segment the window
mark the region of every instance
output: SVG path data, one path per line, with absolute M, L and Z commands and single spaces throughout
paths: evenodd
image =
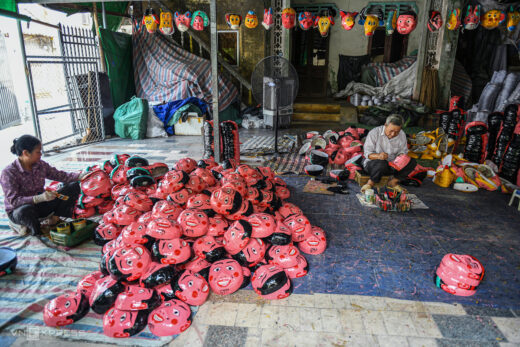
M 221 54 L 224 60 L 228 63 L 233 66 L 239 66 L 239 40 L 238 31 L 232 30 L 227 30 L 223 31 L 218 31 L 218 50 Z

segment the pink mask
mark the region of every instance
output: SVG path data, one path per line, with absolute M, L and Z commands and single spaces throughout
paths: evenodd
M 312 13 L 308 12 L 300 12 L 299 17 L 298 15 L 298 20 L 300 28 L 305 31 L 313 27 L 314 24 L 313 17 Z
M 197 176 L 201 178 L 206 184 L 208 186 L 212 186 L 216 184 L 216 181 L 214 177 L 211 172 L 207 169 L 203 168 L 197 168 L 192 174 L 192 176 Z
M 224 246 L 227 252 L 232 255 L 236 254 L 242 250 L 248 243 L 250 239 L 252 232 L 252 227 L 250 223 L 244 220 L 238 220 L 233 223 L 224 234 Z
M 110 200 L 104 200 L 102 203 L 97 206 L 96 207 L 97 214 L 99 214 L 101 215 L 111 210 L 114 206 L 114 201 Z
M 209 218 L 209 225 L 207 235 L 214 236 L 222 236 L 228 227 L 228 223 L 226 219 L 225 219 L 220 215 L 216 215 L 215 217 Z
M 284 8 L 282 12 L 282 24 L 285 29 L 292 29 L 295 25 L 295 21 L 296 13 L 294 9 L 292 8 Z
M 108 241 L 116 239 L 121 233 L 121 228 L 111 223 L 107 224 L 103 222 L 98 225 L 95 230 L 94 238 L 94 242 L 98 245 L 105 245 Z
M 181 190 L 184 186 L 189 180 L 190 176 L 186 172 L 179 170 L 171 170 L 165 174 L 164 178 L 162 179 L 158 185 L 158 189 L 163 193 L 168 194 Z
M 262 201 L 263 195 L 261 194 L 259 189 L 252 187 L 248 187 L 247 196 L 246 194 L 247 200 L 248 200 L 252 202 L 254 204 L 258 204 Z
M 168 283 L 175 277 L 176 272 L 173 266 L 168 264 L 163 264 L 155 262 L 151 262 L 149 266 L 140 278 L 140 282 L 141 286 L 148 288 L 154 288 L 163 284 Z
M 142 223 L 146 225 L 148 225 L 148 223 L 152 221 L 153 217 L 152 216 L 152 212 L 150 211 L 143 214 L 138 218 L 137 222 Z
M 191 17 L 191 13 L 188 11 L 183 14 L 179 14 L 179 12 L 175 12 L 174 17 L 176 26 L 180 32 L 184 32 L 187 31 L 190 25 Z
M 188 305 L 182 301 L 173 299 L 165 302 L 160 306 L 151 312 L 148 318 L 148 327 L 153 334 L 157 336 L 170 336 L 182 333 L 190 326 L 192 321 L 191 316 L 191 311 Z
M 74 209 L 73 214 L 73 218 L 84 218 L 84 219 L 92 217 L 96 212 L 94 207 L 91 207 L 83 209 L 77 206 Z
M 254 209 L 252 204 L 251 202 L 247 200 L 243 200 L 240 208 L 236 213 L 232 214 L 226 216 L 227 219 L 236 221 L 237 220 L 244 219 L 242 218 L 247 217 L 254 213 Z
M 269 9 L 264 9 L 264 14 L 262 24 L 266 30 L 269 30 L 273 23 L 274 23 L 273 18 L 272 8 L 267 8 Z
M 242 204 L 242 196 L 236 191 L 229 187 L 221 188 L 217 190 L 213 191 L 210 199 L 211 205 L 214 211 L 220 214 L 225 215 L 232 214 L 238 211 Z
M 274 264 L 270 264 L 268 265 L 263 265 L 257 268 L 254 273 L 251 282 L 254 291 L 264 299 L 273 300 L 287 298 L 292 292 L 292 284 L 284 269 Z
M 147 212 L 151 210 L 152 210 L 153 204 L 153 203 L 149 197 L 144 193 L 140 192 L 131 192 L 127 194 L 126 194 L 124 198 L 124 204 L 142 212 Z
M 148 312 L 147 310 L 135 311 L 122 311 L 112 307 L 103 317 L 103 331 L 106 336 L 117 338 L 126 338 L 134 335 L 146 328 Z
M 274 189 L 276 189 L 276 196 L 283 200 L 288 199 L 290 196 L 290 192 L 288 188 L 282 186 L 278 186 Z
M 100 279 L 96 281 L 94 288 L 89 299 L 89 304 L 93 311 L 99 314 L 103 314 L 114 304 L 116 299 L 118 295 L 124 291 L 125 287 L 123 284 L 115 280 L 108 276 Z
M 128 183 L 128 180 L 126 174 L 127 172 L 130 168 L 127 167 L 122 164 L 120 164 L 115 167 L 110 174 L 110 178 L 113 183 L 116 184 L 124 184 Z
M 211 265 L 207 260 L 196 256 L 194 258 L 188 262 L 179 266 L 178 265 L 179 270 L 189 270 L 193 272 L 194 273 L 198 273 L 202 275 L 203 277 L 207 278 L 207 274 Z
M 203 212 L 199 210 L 191 209 L 185 209 L 179 216 L 177 220 L 183 230 L 183 234 L 189 237 L 198 237 L 206 234 L 208 229 L 208 225 L 209 221 L 207 215 Z
M 171 201 L 162 200 L 157 202 L 154 206 L 152 210 L 152 219 L 163 218 L 176 220 L 180 214 L 183 210 L 179 205 Z
M 96 281 L 105 276 L 99 271 L 95 271 L 85 276 L 78 282 L 77 287 L 77 291 L 80 293 L 84 294 L 87 299 L 91 297 L 90 296 L 94 288 Z
M 176 297 L 177 297 L 184 302 L 192 306 L 199 306 L 203 304 L 206 300 L 209 294 L 209 286 L 206 280 L 199 274 L 193 272 L 189 270 L 184 270 L 172 285 Z
M 152 248 L 153 253 L 154 257 L 158 260 L 163 264 L 178 264 L 182 263 L 186 261 L 190 258 L 191 254 L 191 248 L 186 241 L 178 238 L 176 239 L 164 240 L 160 240 L 155 243 Z
M 144 245 L 149 241 L 145 236 L 145 233 L 147 228 L 145 224 L 136 222 L 135 222 L 123 228 L 121 235 L 122 235 L 122 240 L 125 245 L 139 244 Z
M 477 28 L 480 22 L 480 5 L 475 5 L 472 10 L 471 4 L 470 6 L 469 4 L 468 6 L 464 20 L 464 29 L 469 30 L 473 30 Z
M 308 274 L 308 264 L 304 256 L 300 254 L 300 255 L 297 256 L 297 263 L 295 266 L 287 268 L 284 269 L 286 273 L 291 279 L 303 277 Z
M 155 239 L 171 239 L 180 238 L 182 235 L 182 229 L 180 225 L 175 221 L 170 219 L 162 218 L 158 218 L 151 221 L 148 225 L 146 229 L 146 235 L 147 235 Z
M 341 22 L 342 25 L 345 30 L 350 30 L 354 27 L 355 23 L 355 19 L 358 14 L 358 12 L 345 12 L 340 10 Z
M 408 13 L 407 11 L 407 13 L 399 15 L 397 22 L 397 30 L 400 34 L 405 35 L 406 35 L 412 32 L 415 28 L 417 24 L 417 21 L 415 13 Z
M 275 264 L 283 268 L 287 268 L 292 267 L 297 265 L 297 258 L 300 254 L 299 250 L 292 243 L 287 245 L 283 245 L 281 246 L 275 245 L 269 248 L 266 258 L 270 264 Z
M 274 178 L 274 173 L 270 167 L 258 167 L 258 169 L 267 180 L 271 180 L 271 182 Z
M 112 276 L 118 279 L 122 279 L 131 282 L 138 280 L 152 262 L 150 253 L 143 245 L 129 245 L 117 249 L 110 259 L 109 262 L 109 271 Z
M 205 181 L 200 177 L 195 175 L 191 175 L 189 181 L 185 184 L 185 188 L 189 189 L 195 193 L 199 193 L 207 187 L 207 185 Z
M 276 227 L 276 222 L 273 216 L 265 213 L 256 213 L 252 215 L 246 220 L 251 224 L 252 228 L 252 233 L 251 237 L 256 238 L 264 238 L 269 236 L 275 231 Z
M 209 283 L 212 291 L 219 295 L 228 295 L 233 293 L 239 289 L 243 281 L 243 274 L 241 266 L 236 260 L 230 259 L 224 259 L 211 264 L 209 275 Z
M 183 205 L 186 204 L 191 195 L 189 190 L 185 188 L 182 189 L 176 192 L 169 194 L 167 199 L 179 205 Z
M 132 224 L 130 223 L 135 222 L 142 213 L 139 211 L 129 206 L 125 205 L 120 205 L 114 209 L 114 220 L 115 224 L 122 225 L 126 225 Z
M 80 184 L 82 192 L 86 195 L 95 197 L 104 194 L 109 194 L 111 191 L 112 185 L 108 176 L 104 171 L 100 170 L 96 170 L 86 175 L 82 180 Z
M 179 170 L 183 171 L 188 174 L 189 174 L 197 168 L 197 164 L 196 161 L 190 158 L 182 158 L 177 162 L 175 166 L 175 170 Z
M 276 228 L 273 234 L 268 238 L 269 242 L 273 245 L 286 245 L 292 242 L 292 231 L 285 225 L 283 221 L 278 221 L 277 224 Z
M 45 305 L 43 315 L 44 322 L 47 326 L 58 327 L 71 324 L 84 317 L 89 311 L 89 305 L 87 297 L 84 294 L 76 292 L 70 292 L 52 299 Z
M 133 311 L 153 309 L 161 304 L 161 300 L 158 294 L 152 289 L 146 288 L 136 285 L 129 285 L 123 293 L 119 294 L 115 302 L 115 308 L 119 310 L 126 311 Z
M 213 236 L 206 235 L 198 238 L 193 245 L 193 249 L 195 253 L 195 255 L 206 260 L 211 263 L 218 260 L 222 259 L 226 253 L 225 249 L 221 245 L 217 244 Z
M 292 240 L 295 242 L 300 242 L 305 239 L 305 235 L 311 231 L 311 225 L 307 218 L 302 214 L 298 215 L 293 215 L 290 217 L 285 219 L 284 222 L 289 228 L 292 232 Z
M 481 281 L 484 275 L 484 269 L 481 263 L 475 258 L 469 255 L 459 255 L 450 253 L 444 256 L 441 263 L 440 268 L 444 267 L 471 279 L 473 279 Z
M 303 214 L 302 210 L 297 206 L 291 203 L 286 202 L 280 207 L 279 211 L 282 217 L 285 219 L 292 215 Z
M 241 265 L 250 267 L 254 266 L 263 260 L 266 252 L 266 245 L 261 239 L 255 238 L 251 238 L 248 244 L 238 253 L 233 255 L 233 259 L 237 260 Z
M 206 210 L 210 210 L 212 209 L 210 201 L 210 196 L 202 193 L 191 196 L 185 206 L 189 209 Z
M 299 249 L 303 252 L 307 254 L 315 255 L 323 253 L 326 249 L 327 243 L 324 231 L 320 227 L 313 226 L 310 233 L 306 234 L 306 236 L 304 240 L 298 244 Z
M 238 192 L 240 195 L 245 196 L 247 193 L 247 186 L 245 182 L 245 180 L 241 179 L 239 180 L 223 180 L 222 188 L 230 187 L 231 188 Z

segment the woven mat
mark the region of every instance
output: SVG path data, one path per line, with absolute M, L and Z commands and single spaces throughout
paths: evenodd
M 253 136 L 249 138 L 243 143 L 240 146 L 240 150 L 241 154 L 245 155 L 258 154 L 266 153 L 274 151 L 275 141 L 275 137 L 272 135 L 264 135 L 260 136 Z M 290 152 L 295 150 L 296 135 L 285 135 L 278 137 L 278 148 L 279 152 L 283 153 Z

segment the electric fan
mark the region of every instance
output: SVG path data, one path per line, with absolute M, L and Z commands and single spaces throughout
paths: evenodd
M 278 129 L 280 126 L 285 127 L 289 126 L 292 113 L 292 106 L 298 92 L 298 76 L 295 69 L 288 60 L 280 56 L 270 56 L 261 60 L 254 68 L 251 78 L 251 83 L 253 96 L 257 103 L 262 105 L 263 110 L 264 122 L 267 126 L 274 128 L 275 134 L 275 153 L 278 153 Z

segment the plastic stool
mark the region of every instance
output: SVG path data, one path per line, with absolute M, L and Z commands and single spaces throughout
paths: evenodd
M 513 204 L 515 197 L 519 199 L 519 204 L 518 209 L 520 212 L 520 191 L 519 189 L 515 189 L 515 190 L 512 194 L 509 204 L 510 207 Z

